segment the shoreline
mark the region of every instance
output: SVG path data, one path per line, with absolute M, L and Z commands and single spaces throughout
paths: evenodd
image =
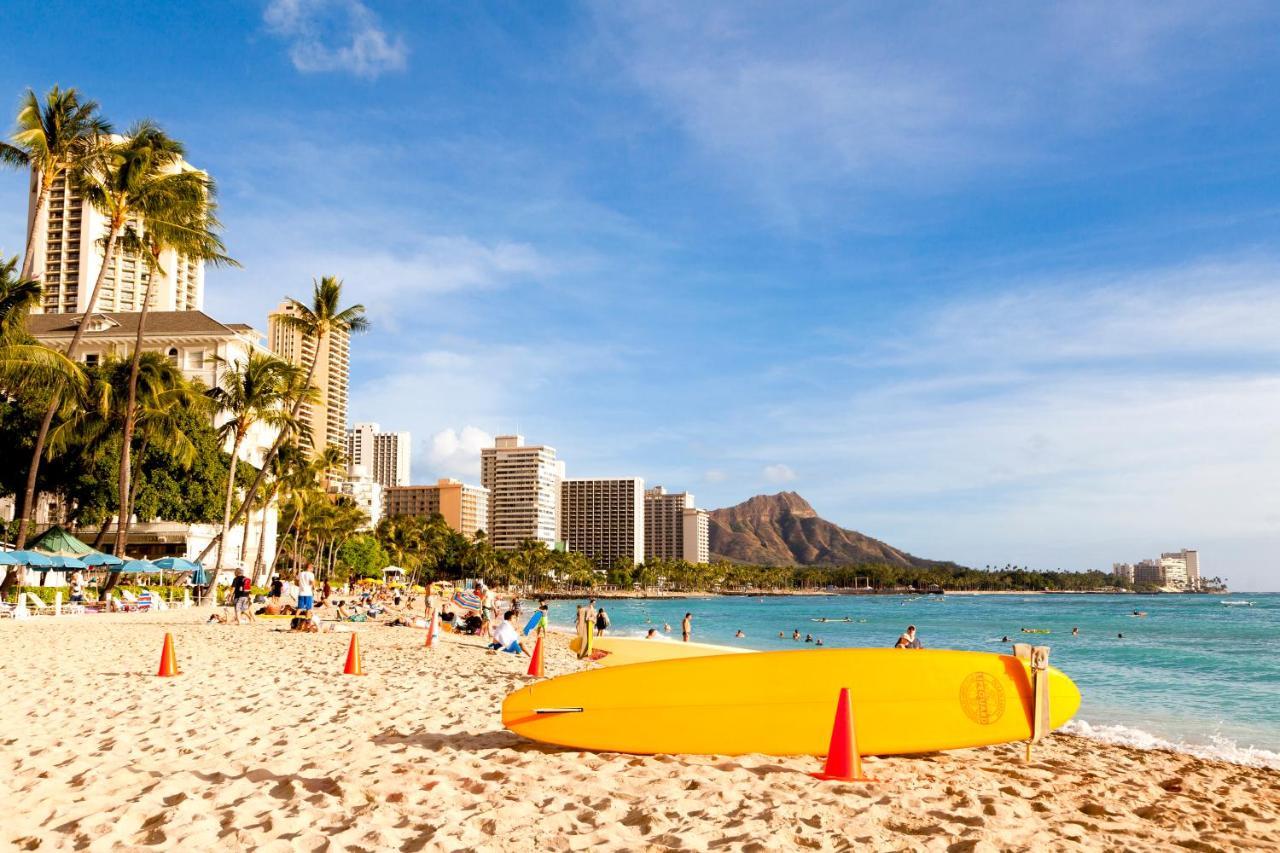
M 508 849 L 517 844 L 549 849 L 703 849 L 716 844 L 772 848 L 1059 849 L 1065 846 L 1159 850 L 1178 844 L 1224 849 L 1280 846 L 1280 772 L 1160 750 L 1142 750 L 1069 734 L 1052 734 L 1024 764 L 1022 743 L 864 762 L 874 783 L 818 783 L 807 774 L 821 769 L 820 758 L 757 756 L 636 756 L 563 750 L 523 740 L 502 728 L 497 708 L 505 694 L 525 684 L 528 658 L 486 653 L 477 639 L 447 634 L 426 650 L 423 631 L 363 622 L 337 634 L 290 634 L 268 619 L 245 627 L 203 624 L 209 609 L 34 619 L 0 622 L 0 676 L 33 688 L 13 691 L 0 711 L 0 725 L 13 734 L 0 742 L 0 795 L 20 804 L 0 830 L 0 847 L 56 849 L 154 846 L 181 849 Z M 550 676 L 579 669 L 563 634 L 548 634 L 546 666 Z M 181 676 L 162 680 L 154 675 L 164 634 L 173 633 Z M 340 674 L 351 636 L 358 635 L 366 677 Z

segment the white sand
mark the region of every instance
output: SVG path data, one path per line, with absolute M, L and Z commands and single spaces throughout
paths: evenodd
M 1021 745 L 866 762 L 876 784 L 821 783 L 805 775 L 821 764 L 814 758 L 633 756 L 563 751 L 524 741 L 500 728 L 501 697 L 524 683 L 525 660 L 485 653 L 474 640 L 447 637 L 435 650 L 424 649 L 422 630 L 360 625 L 366 678 L 340 675 L 350 636 L 276 633 L 282 622 L 243 628 L 198 624 L 207 610 L 172 613 L 49 618 L 0 623 L 0 674 L 6 687 L 0 714 L 0 848 L 41 849 L 326 850 L 547 849 L 930 849 L 1280 849 L 1280 773 L 1057 736 L 1037 750 L 1035 764 L 1021 764 Z M 165 680 L 154 676 L 165 631 L 173 631 L 183 676 Z M 567 650 L 557 647 L 547 655 L 552 675 L 577 667 Z

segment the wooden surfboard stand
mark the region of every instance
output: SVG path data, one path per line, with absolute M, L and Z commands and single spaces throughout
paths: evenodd
M 1016 657 L 1029 663 L 1031 671 L 1033 703 L 1032 733 L 1026 745 L 1025 763 L 1031 763 L 1033 745 L 1043 739 L 1050 731 L 1049 655 L 1050 646 L 1033 646 L 1023 643 L 1016 643 L 1013 648 Z

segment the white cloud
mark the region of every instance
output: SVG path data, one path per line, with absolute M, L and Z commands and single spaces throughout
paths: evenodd
M 382 27 L 377 15 L 359 0 L 269 0 L 262 17 L 270 31 L 288 40 L 290 58 L 296 69 L 303 72 L 345 71 L 371 80 L 388 71 L 403 70 L 407 63 L 408 49 L 403 37 L 390 35 Z
M 704 480 L 710 483 L 720 483 L 726 481 L 728 478 L 728 474 L 724 471 L 720 469 L 708 469 L 703 476 Z
M 468 425 L 462 428 L 460 432 L 451 427 L 434 434 L 430 440 L 427 457 L 432 469 L 444 476 L 450 476 L 466 479 L 471 482 L 478 482 L 480 452 L 483 447 L 493 447 L 493 436 L 480 428 Z
M 789 482 L 796 479 L 796 474 L 792 468 L 785 464 L 778 463 L 765 466 L 762 470 L 762 474 L 766 482 L 773 484 L 780 484 Z

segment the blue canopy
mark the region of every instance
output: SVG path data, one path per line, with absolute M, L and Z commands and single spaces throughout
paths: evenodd
M 168 556 L 153 561 L 154 565 L 165 571 L 173 571 L 180 572 L 197 571 L 201 569 L 201 565 L 197 562 L 179 557 Z
M 164 570 L 147 560 L 134 559 L 126 561 L 122 566 L 111 570 L 129 573 L 149 573 L 160 572 Z
M 207 573 L 201 568 L 198 568 L 192 572 L 191 579 L 192 584 L 198 586 L 204 586 L 209 584 L 209 578 Z
M 26 550 L 10 551 L 0 552 L 0 557 L 5 565 L 21 565 L 46 569 L 54 567 L 54 558 L 37 552 Z
M 69 571 L 88 568 L 88 565 L 81 558 L 66 556 L 53 556 L 49 558 L 53 564 L 51 568 L 56 571 Z
M 120 558 L 110 554 L 95 552 L 79 557 L 88 567 L 97 567 L 101 566 L 116 567 L 122 565 L 124 561 Z

